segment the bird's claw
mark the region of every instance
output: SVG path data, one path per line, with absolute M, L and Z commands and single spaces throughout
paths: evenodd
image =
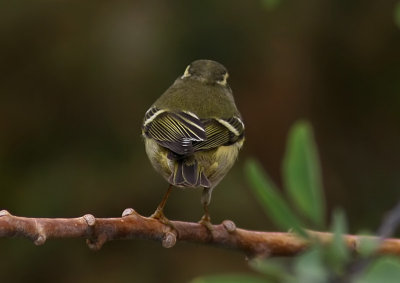
M 206 227 L 209 232 L 212 232 L 214 229 L 213 224 L 212 226 L 211 220 L 209 215 L 206 214 L 204 215 L 203 216 L 198 223 Z
M 158 209 L 150 216 L 150 218 L 158 220 L 160 222 L 165 225 L 169 226 L 171 229 L 176 230 L 175 226 L 174 225 L 164 214 L 162 210 Z

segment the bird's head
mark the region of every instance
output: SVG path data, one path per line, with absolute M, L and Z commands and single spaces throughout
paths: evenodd
M 229 76 L 226 68 L 221 64 L 215 61 L 209 60 L 197 60 L 188 65 L 184 73 L 181 77 L 182 80 L 188 79 L 192 79 L 199 80 L 208 84 L 218 84 L 223 86 L 227 86 L 227 80 Z

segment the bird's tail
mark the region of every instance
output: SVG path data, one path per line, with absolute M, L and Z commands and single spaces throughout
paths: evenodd
M 169 182 L 175 186 L 192 187 L 202 187 L 207 188 L 211 187 L 211 184 L 207 177 L 204 174 L 203 169 L 198 167 L 198 162 L 195 160 L 180 159 L 175 161 L 175 167 L 174 171 L 169 178 Z

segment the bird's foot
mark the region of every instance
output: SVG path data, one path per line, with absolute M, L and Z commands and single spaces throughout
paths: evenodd
M 155 212 L 150 216 L 150 218 L 155 219 L 164 224 L 165 225 L 169 226 L 172 230 L 176 230 L 176 229 L 173 223 L 166 217 L 161 209 L 157 208 Z
M 205 216 L 204 214 L 198 223 L 206 227 L 209 232 L 211 232 L 215 229 L 214 228 L 211 222 L 210 216 L 207 214 L 205 214 Z

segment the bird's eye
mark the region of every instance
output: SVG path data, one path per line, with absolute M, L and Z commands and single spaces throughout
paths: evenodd
M 226 86 L 227 84 L 227 80 L 229 76 L 229 75 L 226 71 L 223 75 L 223 78 L 222 79 L 217 81 L 217 83 L 223 86 Z
M 189 71 L 189 70 L 191 66 L 189 64 L 186 68 L 184 73 L 181 77 L 181 79 L 183 79 L 187 77 L 190 77 L 191 75 Z

